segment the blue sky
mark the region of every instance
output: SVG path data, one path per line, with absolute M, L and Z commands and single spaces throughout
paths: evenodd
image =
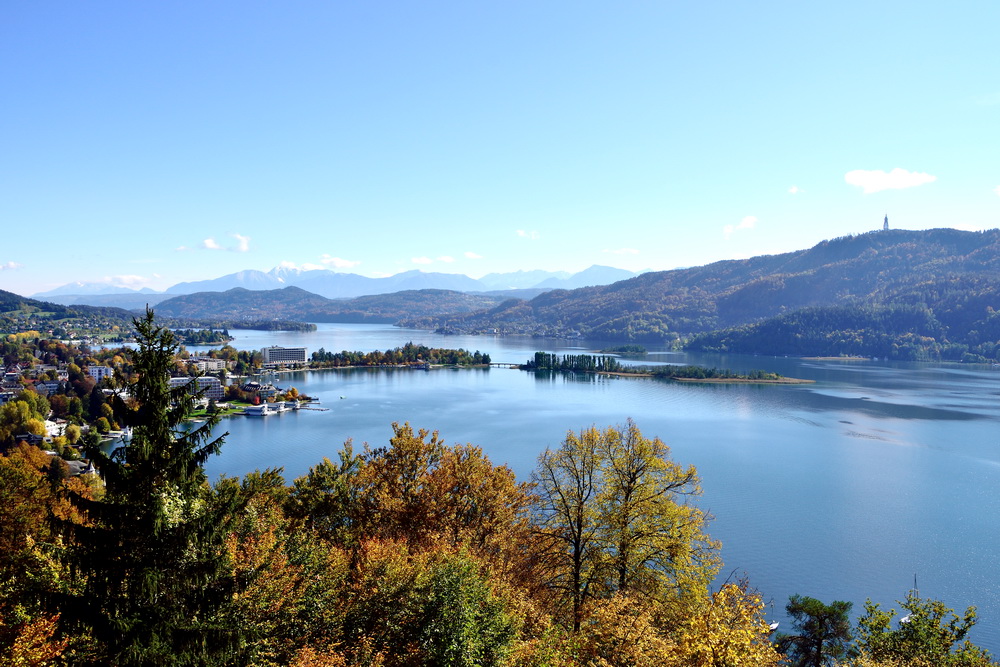
M 469 274 L 534 269 L 578 271 L 592 264 L 658 270 L 804 248 L 826 239 L 878 228 L 886 212 L 893 227 L 984 229 L 1000 226 L 1000 2 L 691 3 L 645 2 L 577 2 L 174 2 L 7 3 L 0 17 L 0 133 L 0 288 L 28 295 L 75 280 L 164 289 L 173 283 L 286 264 L 380 276 L 413 269 Z

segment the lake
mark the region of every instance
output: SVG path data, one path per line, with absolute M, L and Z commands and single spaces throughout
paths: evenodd
M 813 384 L 784 386 L 674 383 L 642 378 L 534 374 L 510 369 L 366 370 L 282 373 L 275 383 L 318 397 L 326 411 L 302 411 L 263 418 L 231 418 L 221 424 L 230 434 L 220 456 L 206 465 L 211 478 L 280 466 L 289 482 L 325 457 L 334 458 L 345 439 L 385 446 L 393 420 L 440 432 L 446 442 L 480 445 L 495 463 L 507 463 L 521 479 L 527 479 L 541 451 L 559 444 L 569 429 L 620 424 L 631 417 L 647 437 L 658 436 L 670 445 L 675 461 L 697 466 L 704 491 L 699 504 L 714 515 L 708 532 L 723 543 L 723 579 L 745 573 L 773 606 L 767 613 L 789 630 L 783 609 L 790 594 L 852 601 L 858 614 L 866 598 L 897 608 L 916 578 L 921 596 L 940 599 L 957 610 L 977 604 L 981 618 L 970 639 L 994 652 L 1000 652 L 1000 493 L 1000 371 L 989 367 L 861 361 L 819 361 L 766 357 L 694 355 L 651 350 L 657 363 L 693 363 L 742 371 L 760 369 L 817 381 Z M 488 352 L 494 362 L 524 363 L 536 350 L 577 353 L 599 349 L 607 343 L 523 338 L 445 336 L 382 325 L 320 325 L 315 333 L 232 331 L 237 349 L 274 345 L 369 351 L 413 343 Z

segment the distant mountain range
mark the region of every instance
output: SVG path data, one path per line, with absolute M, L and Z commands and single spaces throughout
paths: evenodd
M 542 272 L 495 275 L 475 282 L 464 276 L 410 272 L 379 280 L 328 272 L 244 272 L 201 283 L 189 283 L 172 289 L 189 290 L 238 283 L 262 286 L 296 279 L 300 284 L 273 289 L 250 289 L 240 286 L 191 294 L 163 295 L 135 294 L 138 298 L 165 297 L 155 308 L 159 316 L 189 320 L 238 322 L 252 320 L 387 322 L 448 333 L 503 333 L 678 344 L 704 351 L 821 356 L 858 355 L 905 359 L 997 360 L 1000 356 L 1000 229 L 981 232 L 938 229 L 922 231 L 888 230 L 830 240 L 796 252 L 719 262 L 699 267 L 641 274 L 609 284 L 564 289 L 551 287 L 614 277 L 616 270 L 598 266 L 572 276 L 544 276 Z M 383 293 L 333 299 L 302 286 L 339 294 L 370 288 Z M 542 277 L 532 288 L 491 290 L 487 287 L 527 285 Z M 427 288 L 441 279 L 452 289 Z M 31 303 L 27 310 L 44 310 L 44 304 Z M 419 289 L 398 289 L 412 284 Z
M 391 323 L 429 313 L 450 314 L 470 313 L 498 305 L 504 298 L 480 293 L 472 294 L 449 290 L 408 290 L 380 295 L 369 295 L 351 299 L 334 300 L 306 291 L 299 287 L 290 286 L 274 290 L 250 290 L 239 287 L 222 292 L 202 292 L 174 297 L 160 303 L 156 308 L 156 314 L 161 317 L 207 321 L 225 321 L 237 326 L 240 321 L 287 320 L 311 322 L 368 322 Z
M 477 280 L 461 274 L 433 273 L 414 270 L 383 278 L 370 278 L 355 274 L 321 270 L 302 270 L 285 267 L 276 267 L 270 271 L 246 270 L 209 280 L 179 283 L 160 293 L 147 289 L 135 290 L 98 283 L 70 283 L 46 292 L 35 293 L 32 297 L 65 305 L 83 304 L 97 306 L 112 306 L 133 309 L 156 305 L 172 296 L 205 292 L 223 292 L 236 288 L 254 291 L 273 290 L 293 286 L 330 299 L 345 299 L 363 296 L 430 289 L 464 292 L 494 292 L 522 289 L 571 289 L 592 285 L 608 284 L 637 275 L 631 271 L 596 265 L 574 274 L 538 270 L 488 274 Z

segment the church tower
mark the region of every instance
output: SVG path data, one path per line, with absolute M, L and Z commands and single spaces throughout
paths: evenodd
M 886 213 L 884 220 L 883 229 L 883 231 L 887 231 L 889 230 L 889 226 L 888 217 Z

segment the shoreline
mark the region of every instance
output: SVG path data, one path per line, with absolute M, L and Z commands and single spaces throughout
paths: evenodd
M 787 385 L 810 384 L 815 383 L 815 380 L 795 378 L 764 379 L 742 378 L 683 378 L 676 377 L 668 379 L 678 382 L 695 383 L 727 383 L 750 384 L 780 384 Z

